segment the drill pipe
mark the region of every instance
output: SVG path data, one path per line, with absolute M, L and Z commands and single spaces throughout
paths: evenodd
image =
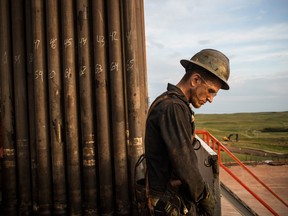
M 95 150 L 94 125 L 92 96 L 92 73 L 90 56 L 91 52 L 91 45 L 89 28 L 90 12 L 90 6 L 88 0 L 77 0 L 77 22 L 78 44 L 78 55 L 79 79 L 80 103 L 81 125 L 81 134 L 83 165 L 82 169 L 83 177 L 83 199 L 84 215 L 93 215 L 98 214 L 97 203 L 97 177 L 96 173 Z
M 142 139 L 142 125 L 140 111 L 141 111 L 140 106 L 140 87 L 139 72 L 138 63 L 137 40 L 136 13 L 135 0 L 124 0 L 123 3 L 124 25 L 125 44 L 126 70 L 127 106 L 128 110 L 129 130 L 129 142 L 128 146 L 129 168 L 129 181 L 131 190 L 130 191 L 130 196 L 132 197 L 133 211 L 136 207 L 136 203 L 134 185 L 134 178 L 138 176 L 137 173 L 134 173 L 134 167 L 138 159 L 143 152 Z
M 0 63 L 0 68 L 1 106 L 1 115 L 3 142 L 3 150 L 2 169 L 2 177 L 3 209 L 3 214 L 9 216 L 17 215 L 17 183 L 16 170 L 15 141 L 13 123 L 14 116 L 13 109 L 12 65 L 11 50 L 10 23 L 9 19 L 10 15 L 9 0 L 4 0 L 0 2 L 0 56 L 1 54 Z
M 62 115 L 63 105 L 62 101 L 63 99 L 61 78 L 60 51 L 60 43 L 59 22 L 60 18 L 59 9 L 59 2 L 56 0 L 50 0 L 46 2 L 46 11 L 47 41 L 46 39 L 47 47 L 47 57 L 49 93 L 50 129 L 51 154 L 52 164 L 53 192 L 53 215 L 66 215 L 67 213 L 66 182 L 65 169 L 65 154 L 64 141 L 62 136 L 63 132 L 63 117 Z
M 31 187 L 30 180 L 30 163 L 27 162 L 30 161 L 29 145 L 28 122 L 27 88 L 26 83 L 26 72 L 25 65 L 26 61 L 25 44 L 25 37 L 22 36 L 25 34 L 24 27 L 25 27 L 24 10 L 24 2 L 21 0 L 12 1 L 12 14 L 17 14 L 17 16 L 12 16 L 12 30 L 13 52 L 13 61 L 14 83 L 15 123 L 16 147 L 17 151 L 18 195 L 18 199 L 19 215 L 30 215 L 32 212 Z
M 37 200 L 38 208 L 37 210 L 39 215 L 51 215 L 51 210 L 52 196 L 50 156 L 49 136 L 48 127 L 49 123 L 48 121 L 47 86 L 47 74 L 45 58 L 45 48 L 44 21 L 44 6 L 42 0 L 33 0 L 32 3 L 32 29 L 33 35 L 32 35 L 34 46 L 33 53 L 34 59 L 33 63 L 34 69 L 34 86 L 35 108 L 35 134 L 36 146 L 37 180 L 38 199 Z
M 29 125 L 29 132 L 30 154 L 31 177 L 32 198 L 33 204 L 33 211 L 37 209 L 37 196 L 38 192 L 37 188 L 37 174 L 36 153 L 35 130 L 35 117 L 34 94 L 34 80 L 33 57 L 33 52 L 32 29 L 31 25 L 32 21 L 31 5 L 31 1 L 25 1 L 26 33 L 26 54 L 27 80 L 28 102 Z
M 122 48 L 120 5 L 120 1 L 109 0 L 107 3 L 108 25 L 109 41 L 109 59 L 110 81 L 110 86 L 111 92 L 110 99 L 111 103 L 112 125 L 113 148 L 114 152 L 114 161 L 115 183 L 115 200 L 116 206 L 115 210 L 117 215 L 130 215 L 130 204 L 128 188 L 128 175 L 126 142 L 125 129 L 125 112 L 124 89 L 123 79 Z
M 73 2 L 75 1 L 69 0 L 62 0 L 61 3 L 62 33 L 63 39 L 63 53 L 62 57 L 63 68 L 64 90 L 65 124 L 66 139 L 67 177 L 68 187 L 69 209 L 71 215 L 81 215 L 82 213 L 81 181 L 80 172 L 79 136 L 78 131 L 78 116 L 76 84 L 76 77 L 75 54 L 75 43 L 76 39 L 74 33 L 74 25 Z
M 96 128 L 96 141 L 98 149 L 99 185 L 99 198 L 102 215 L 113 215 L 113 199 L 114 195 L 113 193 L 112 160 L 110 130 L 109 113 L 111 113 L 109 109 L 109 90 L 107 60 L 107 45 L 106 24 L 105 0 L 99 0 L 97 1 L 92 1 L 93 29 L 94 64 L 94 75 L 95 97 L 95 106 Z
M 149 105 L 148 98 L 147 72 L 146 63 L 146 54 L 145 33 L 144 12 L 144 4 L 143 0 L 136 0 L 136 6 L 137 38 L 137 42 L 138 58 L 138 62 L 140 86 L 140 96 L 141 104 L 140 109 L 141 109 L 140 113 L 142 125 L 143 148 L 144 150 L 145 136 L 145 125 L 148 108 Z

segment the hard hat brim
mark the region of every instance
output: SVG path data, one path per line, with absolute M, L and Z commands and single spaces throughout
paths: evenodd
M 200 66 L 202 68 L 216 76 L 216 77 L 222 81 L 222 84 L 221 89 L 225 90 L 229 90 L 230 88 L 228 84 L 224 79 L 220 77 L 212 70 L 199 62 L 191 60 L 183 59 L 181 60 L 180 61 L 181 65 L 186 69 L 187 69 L 191 68 L 188 66 L 193 65 Z

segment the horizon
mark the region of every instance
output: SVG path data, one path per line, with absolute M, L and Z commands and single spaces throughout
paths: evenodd
M 232 114 L 230 115 L 237 114 L 253 114 L 268 113 L 287 113 L 288 111 L 288 110 L 286 111 L 268 111 L 252 112 L 245 112 L 229 113 L 204 113 L 198 112 L 200 113 L 195 113 L 195 115 L 228 115 Z

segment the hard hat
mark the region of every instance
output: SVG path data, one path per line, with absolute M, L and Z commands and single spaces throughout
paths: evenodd
M 190 60 L 182 59 L 180 62 L 182 65 L 186 70 L 186 71 L 193 68 L 193 64 L 201 67 L 212 73 L 222 81 L 222 85 L 221 89 L 228 90 L 229 86 L 227 82 L 230 74 L 229 60 L 224 54 L 219 51 L 212 49 L 204 49 L 194 55 Z

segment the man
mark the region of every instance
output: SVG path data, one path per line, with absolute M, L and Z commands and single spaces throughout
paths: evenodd
M 168 84 L 167 91 L 157 98 L 151 105 L 147 119 L 145 143 L 145 150 L 148 178 L 149 193 L 148 206 L 151 215 L 215 215 L 215 199 L 213 194 L 203 179 L 199 171 L 197 159 L 193 146 L 196 141 L 194 137 L 195 126 L 194 125 L 194 114 L 191 105 L 195 108 L 199 108 L 207 102 L 212 103 L 215 96 L 220 89 L 228 90 L 229 86 L 227 82 L 230 73 L 229 64 L 229 59 L 222 53 L 216 50 L 210 49 L 206 49 L 197 53 L 189 60 L 182 60 L 180 61 L 186 72 L 180 81 L 176 86 Z

